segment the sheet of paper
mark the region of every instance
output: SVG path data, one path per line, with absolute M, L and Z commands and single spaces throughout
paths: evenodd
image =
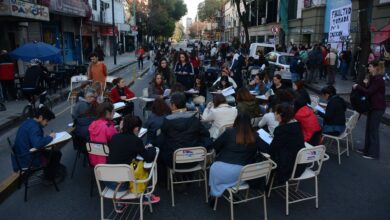
M 170 95 L 171 91 L 171 89 L 165 89 L 163 96 L 166 97 Z
M 257 92 L 253 90 L 252 90 L 249 92 L 253 95 L 257 95 Z
M 223 90 L 222 91 L 222 95 L 226 96 L 224 97 L 231 95 L 235 93 L 235 91 L 232 86 L 231 86 Z
M 139 133 L 138 136 L 140 138 L 144 135 L 146 134 L 147 130 L 146 128 L 141 128 Z
M 184 91 L 187 93 L 196 94 L 200 92 L 196 90 L 192 88 L 193 89 L 191 89 L 187 91 Z
M 134 98 L 126 99 L 126 101 L 133 101 L 137 99 L 137 97 L 132 97 Z
M 268 97 L 264 95 L 259 95 L 261 96 L 256 96 L 257 99 L 268 100 Z
M 263 129 L 259 129 L 257 132 L 262 140 L 266 142 L 266 143 L 270 145 L 273 139 L 273 137 L 267 132 Z
M 116 119 L 121 117 L 121 115 L 119 113 L 115 112 L 113 116 L 113 119 Z
M 114 108 L 115 110 L 125 107 L 125 103 L 123 102 L 118 102 L 113 104 L 114 106 Z
M 325 109 L 319 105 L 318 104 L 315 108 L 316 110 L 324 114 L 325 114 Z
M 154 98 L 140 97 L 139 99 L 145 102 L 152 102 L 156 100 Z
M 60 132 L 56 133 L 56 137 L 47 145 L 45 146 L 48 146 L 59 143 L 63 141 L 65 141 L 69 139 L 71 139 L 71 135 L 68 132 L 64 131 L 62 132 Z

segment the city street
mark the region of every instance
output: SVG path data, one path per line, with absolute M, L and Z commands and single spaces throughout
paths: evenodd
M 273 193 L 267 203 L 268 219 L 345 219 L 358 220 L 363 219 L 388 220 L 390 216 L 390 199 L 389 195 L 390 189 L 390 149 L 387 145 L 390 141 L 389 127 L 382 124 L 380 128 L 380 135 L 382 146 L 380 160 L 368 160 L 364 159 L 354 152 L 350 152 L 350 157 L 342 156 L 342 164 L 338 165 L 336 155 L 331 155 L 330 160 L 324 163 L 319 179 L 319 209 L 315 208 L 314 200 L 291 205 L 289 218 L 285 216 L 284 199 Z M 55 219 L 59 220 L 66 219 L 100 219 L 100 213 L 99 198 L 95 187 L 93 198 L 89 196 L 90 171 L 88 167 L 83 167 L 80 159 L 73 180 L 68 176 L 65 181 L 59 184 L 60 192 L 55 192 L 54 188 L 42 185 L 32 187 L 29 191 L 29 202 L 23 202 L 23 189 L 18 190 L 0 205 L 1 219 Z M 229 204 L 221 199 L 218 205 L 217 211 L 213 211 L 204 200 L 204 188 L 194 184 L 183 193 L 175 192 L 176 206 L 171 208 L 170 193 L 163 187 L 158 187 L 156 192 L 161 198 L 161 202 L 153 206 L 153 214 L 147 208 L 144 212 L 146 219 L 164 219 L 168 220 L 179 219 L 189 220 L 196 219 L 230 219 Z M 246 204 L 236 205 L 234 209 L 236 219 L 263 219 L 263 209 L 261 199 Z M 67 125 L 71 120 L 68 102 L 62 102 L 54 108 L 57 118 L 51 122 L 45 130 L 63 131 L 67 129 Z M 16 129 L 13 129 L 1 136 L 0 144 L 1 172 L 10 174 L 10 164 L 8 147 L 3 139 L 8 136 L 14 137 Z M 353 133 L 355 148 L 362 147 L 364 140 L 365 117 L 363 115 Z M 61 149 L 63 154 L 62 162 L 70 172 L 75 155 L 71 142 Z M 142 89 L 148 86 L 152 76 L 146 73 L 142 78 L 137 79 L 135 83 L 131 88 L 138 96 L 142 96 Z M 134 65 L 121 71 L 117 75 L 125 78 L 129 82 L 133 76 Z M 301 185 L 302 189 L 314 191 L 313 180 Z M 135 114 L 141 116 L 137 100 L 135 106 Z M 106 203 L 107 210 L 112 207 L 112 203 L 107 201 Z M 127 219 L 137 219 L 137 217 Z

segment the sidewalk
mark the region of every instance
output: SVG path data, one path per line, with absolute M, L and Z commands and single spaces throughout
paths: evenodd
M 356 84 L 350 79 L 346 80 L 342 80 L 340 75 L 338 73 L 336 76 L 336 82 L 334 85 L 336 89 L 338 95 L 339 95 L 344 98 L 344 99 L 350 106 L 350 95 L 352 88 L 353 84 Z M 386 81 L 386 101 L 387 107 L 384 115 L 383 116 L 382 121 L 388 124 L 390 123 L 390 83 Z M 315 84 L 314 83 L 310 84 L 306 84 L 306 87 L 316 93 L 319 94 L 322 88 L 323 88 L 327 85 L 325 80 L 319 80 L 319 83 Z
M 16 101 L 9 101 L 5 103 L 7 110 L 0 113 L 0 133 L 7 128 L 12 125 L 20 121 L 21 120 L 21 116 L 23 109 L 28 103 L 26 100 L 20 100 Z M 121 55 L 117 56 L 117 63 L 118 64 L 114 65 L 114 60 L 113 56 L 105 57 L 104 63 L 106 64 L 109 76 L 111 75 L 118 71 L 119 71 L 132 64 L 138 61 L 133 53 L 125 53 Z M 69 88 L 65 88 L 60 90 L 59 90 L 54 94 L 49 95 L 53 105 L 58 102 L 67 98 L 69 92 Z

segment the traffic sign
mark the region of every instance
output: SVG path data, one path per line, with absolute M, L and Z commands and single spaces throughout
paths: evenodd
M 272 26 L 271 28 L 271 32 L 275 34 L 279 32 L 279 27 L 277 26 Z

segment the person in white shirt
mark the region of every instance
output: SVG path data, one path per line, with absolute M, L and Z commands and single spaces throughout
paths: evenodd
M 218 51 L 217 50 L 216 44 L 215 46 L 214 44 L 210 52 L 211 57 L 216 57 Z
M 213 83 L 213 87 L 214 86 L 220 81 L 222 76 L 227 76 L 229 81 L 232 85 L 235 90 L 237 88 L 237 84 L 236 83 L 232 77 L 230 77 L 230 70 L 228 66 L 224 65 L 222 68 L 221 76 Z
M 268 108 L 267 110 L 268 112 L 263 116 L 258 125 L 260 129 L 261 127 L 267 126 L 269 132 L 272 137 L 275 129 L 279 124 L 275 117 L 274 111 L 273 111 L 278 101 L 277 97 L 275 95 L 271 95 L 273 96 L 270 96 L 268 100 L 269 100 Z
M 234 107 L 228 105 L 224 96 L 220 94 L 215 94 L 213 98 L 213 102 L 210 102 L 207 106 L 202 115 L 202 119 L 203 121 L 212 122 L 211 128 L 209 129 L 210 135 L 213 139 L 214 139 L 218 138 L 222 131 L 223 126 L 229 125 L 233 125 L 235 119 L 237 115 L 237 109 Z

